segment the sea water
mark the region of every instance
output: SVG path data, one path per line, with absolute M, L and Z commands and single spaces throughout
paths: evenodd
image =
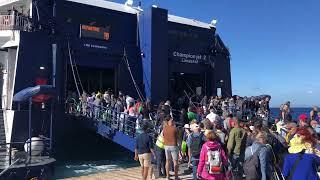
M 290 111 L 293 118 L 295 120 L 297 119 L 299 115 L 304 114 L 308 115 L 309 117 L 309 114 L 312 109 L 313 108 L 291 108 Z M 272 118 L 273 117 L 278 118 L 280 114 L 280 108 L 270 108 Z
M 140 165 L 132 159 L 134 158 L 133 153 L 105 138 L 92 132 L 81 131 L 81 133 L 73 134 L 66 138 L 62 148 L 64 150 L 56 156 L 57 161 L 55 167 L 55 179 L 61 179 L 65 178 L 82 176 L 124 168 Z

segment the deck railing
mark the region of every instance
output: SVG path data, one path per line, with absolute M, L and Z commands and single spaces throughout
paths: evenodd
M 18 142 L 4 143 L 0 144 L 0 165 L 1 167 L 10 166 L 15 160 L 19 159 L 19 161 L 24 161 L 25 164 L 31 163 L 27 161 L 29 161 L 35 157 L 50 157 L 52 152 L 50 148 L 50 139 L 45 137 L 42 138 L 38 140 L 31 140 L 31 143 L 29 140 L 26 142 Z M 31 151 L 26 153 L 25 148 L 29 149 L 30 144 L 31 146 Z M 41 143 L 36 143 L 39 142 Z M 35 154 L 33 153 L 36 152 Z
M 17 30 L 26 31 L 30 26 L 30 20 L 29 18 L 24 16 L 8 15 L 0 15 L 0 30 Z

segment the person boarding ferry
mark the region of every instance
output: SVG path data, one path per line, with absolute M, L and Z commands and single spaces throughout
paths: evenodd
M 141 172 L 142 178 L 143 180 L 147 180 L 148 175 L 149 167 L 151 167 L 151 153 L 155 158 L 155 154 L 153 148 L 153 143 L 152 139 L 146 132 L 148 128 L 148 126 L 147 124 L 143 124 L 142 128 L 143 132 L 137 136 L 135 144 L 135 156 L 134 158 L 136 161 L 139 160 L 141 167 Z

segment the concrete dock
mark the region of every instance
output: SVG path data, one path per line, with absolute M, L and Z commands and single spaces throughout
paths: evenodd
M 70 180 L 137 180 L 142 179 L 141 176 L 141 168 L 139 167 L 131 167 L 133 168 L 128 168 L 116 170 L 105 172 L 95 174 L 84 176 L 69 178 L 67 179 Z M 182 180 L 192 180 L 192 175 L 188 173 L 189 174 L 185 174 L 184 172 L 186 168 L 183 165 L 181 168 L 181 171 L 179 171 L 179 176 L 181 179 Z M 153 175 L 152 179 L 162 180 L 166 180 L 166 178 L 157 178 Z M 174 179 L 173 175 L 172 177 L 171 175 L 171 179 Z M 149 175 L 149 180 L 151 180 L 151 178 Z

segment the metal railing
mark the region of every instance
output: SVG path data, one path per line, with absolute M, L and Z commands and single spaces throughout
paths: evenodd
M 153 137 L 158 133 L 156 123 L 154 112 L 149 114 L 149 119 L 145 120 L 140 116 L 131 116 L 123 112 L 119 112 L 115 109 L 108 107 L 101 106 L 97 106 L 91 103 L 87 103 L 83 104 L 82 101 L 78 102 L 74 99 L 70 99 L 66 101 L 67 109 L 67 114 L 71 114 L 77 116 L 84 116 L 103 123 L 108 126 L 113 130 L 122 132 L 129 136 L 134 137 L 138 134 L 142 132 L 142 125 L 147 123 L 148 128 L 147 132 Z
M 10 15 L 0 15 L 0 30 L 20 30 L 25 31 L 29 28 L 31 23 L 29 18 L 24 16 Z
M 18 162 L 26 164 L 32 163 L 33 158 L 34 159 L 39 160 L 39 158 L 44 157 L 50 157 L 52 151 L 50 148 L 50 139 L 45 137 L 40 140 L 33 140 L 25 142 L 18 142 L 4 143 L 0 144 L 0 166 L 2 167 L 11 166 L 14 161 L 15 163 L 18 159 Z M 29 153 L 24 150 L 24 146 L 27 146 L 27 150 L 31 149 Z M 42 142 L 37 144 L 36 143 L 36 142 Z M 31 148 L 28 147 L 31 145 Z
M 143 121 L 141 116 L 137 117 L 138 116 L 130 116 L 123 112 L 118 112 L 113 108 L 101 106 L 96 106 L 91 103 L 86 103 L 84 104 L 80 101 L 72 98 L 66 101 L 66 113 L 71 114 L 78 116 L 84 116 L 90 118 L 94 120 L 103 122 L 113 130 L 120 131 L 130 136 L 134 137 L 141 131 L 141 127 L 143 123 L 148 123 L 149 128 L 148 133 L 154 137 L 159 133 L 161 133 L 157 131 L 161 128 L 158 128 L 157 123 L 158 115 L 156 112 L 152 112 L 148 115 L 150 117 L 148 121 Z M 258 113 L 247 109 L 242 111 L 238 115 L 239 110 L 236 110 L 233 115 L 244 120 L 253 120 L 253 116 L 259 119 L 266 125 L 271 122 L 273 118 L 268 115 L 263 117 Z M 180 111 L 172 109 L 172 115 L 177 118 L 180 115 Z M 183 127 L 184 124 L 181 124 L 181 122 L 176 122 L 177 127 Z M 200 121 L 204 118 L 200 117 Z

